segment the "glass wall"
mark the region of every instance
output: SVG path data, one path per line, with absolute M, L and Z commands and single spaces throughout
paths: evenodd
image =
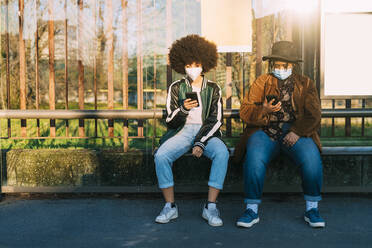
M 188 34 L 202 34 L 202 0 L 0 0 L 1 19 L 0 28 L 1 37 L 0 76 L 0 109 L 13 109 L 164 109 L 167 85 L 183 76 L 167 69 L 167 58 L 168 50 L 173 41 Z M 269 54 L 273 43 L 280 40 L 290 40 L 295 42 L 303 59 L 302 72 L 310 77 L 319 84 L 319 22 L 318 1 L 302 1 L 308 5 L 298 5 L 299 1 L 255 0 L 245 0 L 251 3 L 245 12 L 252 17 L 252 22 L 249 26 L 252 36 L 251 52 L 220 52 L 217 68 L 208 73 L 207 77 L 219 84 L 222 89 L 225 108 L 238 109 L 243 97 L 256 77 L 267 72 L 267 63 L 261 61 L 262 56 Z M 167 130 L 163 120 L 150 120 L 144 121 L 96 120 L 0 120 L 1 148 L 85 147 L 99 149 L 123 149 L 124 137 L 129 137 L 127 149 L 154 149 L 160 136 Z M 225 120 L 222 128 L 228 145 L 233 146 L 244 128 L 239 119 Z M 244 30 L 236 23 L 231 25 L 231 30 Z M 206 3 L 213 4 L 213 0 Z

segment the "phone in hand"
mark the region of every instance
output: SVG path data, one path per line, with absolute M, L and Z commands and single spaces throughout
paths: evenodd
M 275 95 L 267 95 L 266 98 L 268 103 L 273 99 L 275 99 L 273 103 L 272 104 L 272 105 L 276 105 L 279 101 L 277 96 Z
M 199 101 L 198 99 L 197 92 L 187 92 L 186 95 L 186 99 L 196 100 L 198 104 L 199 107 Z

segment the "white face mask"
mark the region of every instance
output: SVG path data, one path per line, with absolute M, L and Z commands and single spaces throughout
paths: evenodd
M 185 69 L 187 76 L 188 76 L 193 80 L 194 80 L 200 75 L 202 71 L 202 67 L 193 67 L 189 68 L 185 68 Z
M 281 80 L 284 80 L 288 78 L 292 73 L 292 68 L 287 68 L 289 69 L 284 70 L 286 69 L 276 69 L 272 72 L 274 76 Z

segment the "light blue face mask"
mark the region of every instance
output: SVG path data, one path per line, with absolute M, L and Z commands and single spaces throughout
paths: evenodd
M 284 70 L 286 69 L 274 69 L 274 71 L 272 72 L 275 77 L 281 80 L 284 80 L 288 78 L 292 73 L 292 68 L 287 68 L 289 69 Z

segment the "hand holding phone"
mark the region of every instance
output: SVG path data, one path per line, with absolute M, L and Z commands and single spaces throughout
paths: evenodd
M 272 105 L 276 105 L 279 101 L 277 96 L 275 95 L 267 95 L 266 98 L 268 103 L 269 103 L 274 99 L 273 103 L 272 104 Z
M 198 97 L 196 92 L 187 92 L 186 95 L 186 100 L 184 102 L 184 107 L 189 110 L 192 108 L 197 107 L 199 106 L 199 102 Z
M 265 99 L 265 101 L 263 105 L 264 109 L 264 110 L 266 113 L 271 114 L 272 112 L 276 112 L 280 111 L 281 107 L 281 103 L 276 95 L 267 95 Z
M 197 92 L 187 92 L 186 95 L 186 99 L 189 99 L 197 101 L 197 102 L 199 106 L 199 102 L 198 99 Z

